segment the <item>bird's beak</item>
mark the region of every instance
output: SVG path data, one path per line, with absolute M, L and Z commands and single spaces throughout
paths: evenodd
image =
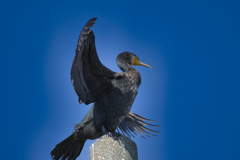
M 147 67 L 151 69 L 151 66 L 142 62 L 137 58 L 135 59 L 134 60 L 134 64 L 132 65 L 139 65 Z

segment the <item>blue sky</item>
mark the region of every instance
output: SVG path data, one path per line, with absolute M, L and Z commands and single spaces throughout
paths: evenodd
M 136 143 L 140 160 L 150 159 L 175 160 L 198 160 L 203 159 L 207 160 L 240 159 L 240 129 L 239 125 L 240 119 L 240 85 L 239 66 L 240 52 L 240 1 L 178 1 L 174 0 L 166 1 L 70 1 L 28 1 L 2 1 L 0 7 L 1 30 L 0 35 L 1 97 L 0 103 L 1 109 L 0 115 L 1 125 L 0 139 L 1 155 L 2 159 L 35 160 L 50 159 L 50 152 L 54 146 L 72 133 L 74 124 L 79 123 L 91 106 L 79 105 L 70 80 L 70 70 L 79 34 L 83 26 L 90 18 L 97 17 L 96 25 L 92 28 L 95 34 L 97 51 L 100 59 L 104 65 L 115 71 L 119 71 L 115 61 L 117 55 L 123 51 L 129 51 L 135 53 L 144 62 L 151 65 L 152 69 L 141 67 L 136 67 L 142 75 L 142 83 L 137 97 L 131 110 L 144 117 L 158 120 L 157 124 L 161 125 L 159 137 L 153 137 L 145 139 L 140 137 L 132 138 Z M 89 159 L 88 149 L 94 141 L 87 141 L 81 154 L 78 159 Z

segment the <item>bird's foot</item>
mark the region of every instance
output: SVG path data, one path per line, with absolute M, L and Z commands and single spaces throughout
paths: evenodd
M 107 134 L 103 135 L 103 138 L 111 137 L 115 139 L 117 139 L 120 135 L 121 137 L 121 134 L 117 132 L 108 132 Z
M 102 130 L 103 136 L 104 138 L 109 137 L 113 137 L 111 138 L 117 139 L 121 134 L 117 132 L 107 132 L 107 131 L 104 126 L 102 126 Z

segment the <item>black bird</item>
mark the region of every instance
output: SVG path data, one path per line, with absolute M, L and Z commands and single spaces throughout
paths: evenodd
M 134 54 L 129 52 L 123 52 L 118 55 L 116 60 L 118 67 L 124 72 L 114 72 L 104 66 L 100 61 L 97 54 L 95 46 L 95 37 L 93 33 L 89 28 L 93 26 L 97 18 L 92 18 L 85 25 L 80 34 L 77 46 L 75 58 L 74 58 L 71 70 L 71 78 L 73 86 L 79 98 L 79 103 L 83 103 L 87 104 L 94 103 L 89 111 L 80 123 L 76 125 L 73 134 L 58 144 L 51 152 L 52 158 L 55 160 L 63 159 L 74 160 L 78 157 L 87 139 L 95 139 L 105 135 L 116 138 L 122 134 L 114 131 L 118 128 L 125 134 L 129 136 L 135 136 L 131 133 L 142 135 L 140 136 L 148 136 L 153 135 L 145 130 L 160 133 L 149 129 L 143 126 L 148 125 L 156 127 L 160 127 L 158 126 L 149 124 L 143 121 L 153 121 L 142 117 L 130 111 L 133 103 L 138 92 L 138 89 L 141 83 L 141 78 L 140 73 L 131 65 L 139 65 L 151 68 L 150 66 L 140 61 L 138 57 Z

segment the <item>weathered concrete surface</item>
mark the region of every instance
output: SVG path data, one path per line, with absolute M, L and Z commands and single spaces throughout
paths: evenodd
M 135 143 L 129 138 L 123 135 L 114 140 L 112 137 L 105 137 L 107 138 L 102 137 L 92 144 L 89 149 L 90 155 L 90 160 L 138 160 L 137 147 Z

